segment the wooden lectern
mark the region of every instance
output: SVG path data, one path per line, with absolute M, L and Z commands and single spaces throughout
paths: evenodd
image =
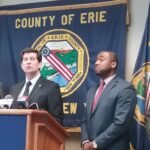
M 0 149 L 3 150 L 65 150 L 65 139 L 68 135 L 68 134 L 63 128 L 61 125 L 59 125 L 51 115 L 45 111 L 33 110 L 27 110 L 21 109 L 23 110 L 15 109 L 8 109 L 4 110 L 0 110 Z

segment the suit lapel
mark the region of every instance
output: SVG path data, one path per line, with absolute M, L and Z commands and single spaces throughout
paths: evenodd
M 13 96 L 14 96 L 14 100 L 17 101 L 19 95 L 22 89 L 25 82 L 24 80 L 23 82 L 19 83 L 18 86 L 17 85 L 14 93 Z
M 40 77 L 33 88 L 29 96 L 29 100 L 30 102 L 34 101 L 34 100 L 38 94 L 39 91 L 43 85 L 44 78 Z
M 89 100 L 90 98 L 89 103 L 89 109 L 88 109 L 91 114 L 92 106 L 95 94 L 99 85 L 98 85 L 94 87 L 91 92 L 90 95 Z
M 101 103 L 101 102 L 106 100 L 105 99 L 104 97 L 115 87 L 118 82 L 118 78 L 116 77 L 114 77 L 108 84 L 105 88 L 100 97 L 95 108 L 95 109 L 92 114 L 93 114 Z

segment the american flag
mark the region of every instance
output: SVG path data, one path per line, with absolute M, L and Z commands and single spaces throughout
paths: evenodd
M 42 54 L 45 58 L 53 67 L 54 68 L 67 80 L 69 81 L 73 78 L 73 74 L 65 64 L 61 61 L 59 59 L 54 52 L 47 47 L 44 47 L 42 51 Z

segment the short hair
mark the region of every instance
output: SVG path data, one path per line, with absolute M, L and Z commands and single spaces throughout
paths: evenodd
M 37 58 L 38 62 L 41 62 L 42 60 L 42 56 L 36 49 L 30 48 L 26 48 L 22 50 L 20 54 L 21 60 L 22 61 L 23 59 L 23 55 L 26 53 L 33 53 L 37 54 Z
M 116 63 L 116 69 L 115 67 L 116 71 L 118 67 L 118 57 L 116 53 L 112 51 L 104 50 L 103 50 L 99 53 L 104 52 L 110 53 L 109 54 L 111 58 L 111 61 L 115 61 Z
M 118 66 L 118 57 L 116 53 L 111 51 L 109 51 L 109 53 L 113 62 L 114 60 L 116 63 L 116 70 Z

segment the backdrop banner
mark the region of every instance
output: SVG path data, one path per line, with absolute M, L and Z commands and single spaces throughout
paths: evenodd
M 63 99 L 64 123 L 65 127 L 80 127 L 80 115 L 82 112 L 82 105 L 84 102 L 87 91 L 91 86 L 99 81 L 94 72 L 94 65 L 97 54 L 103 50 L 110 50 L 116 52 L 119 58 L 119 63 L 118 74 L 122 77 L 124 77 L 125 47 L 126 17 L 126 0 L 107 1 L 109 0 L 101 2 L 85 3 L 67 3 L 63 2 L 57 3 L 46 2 L 42 3 L 4 7 L 0 7 L 0 77 L 0 81 L 9 86 L 11 86 L 24 78 L 24 76 L 20 66 L 20 51 L 25 48 L 32 47 L 41 53 L 43 58 L 43 64 L 41 70 L 41 75 L 50 80 L 57 82 L 60 86 Z

